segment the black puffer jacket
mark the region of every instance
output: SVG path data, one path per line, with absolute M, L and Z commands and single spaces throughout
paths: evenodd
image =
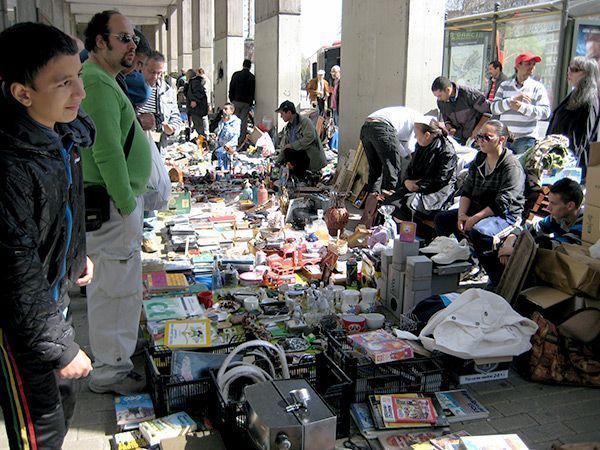
M 456 183 L 456 176 L 457 156 L 453 146 L 445 137 L 436 137 L 428 146 L 424 147 L 417 144 L 408 167 L 406 175 L 406 179 L 413 180 L 418 180 L 419 192 L 423 194 L 429 194 L 437 192 L 447 185 Z
M 58 134 L 34 121 L 21 108 L 5 98 L 0 98 L 0 116 L 4 118 L 0 126 L 0 259 L 2 266 L 0 273 L 0 284 L 2 291 L 2 311 L 0 325 L 11 341 L 16 352 L 53 368 L 65 367 L 77 354 L 80 348 L 74 341 L 74 331 L 63 315 L 65 306 L 61 300 L 67 288 L 67 279 L 76 280 L 85 269 L 84 205 L 79 147 L 91 147 L 95 134 L 94 124 L 82 110 L 78 118 L 69 124 L 57 124 Z

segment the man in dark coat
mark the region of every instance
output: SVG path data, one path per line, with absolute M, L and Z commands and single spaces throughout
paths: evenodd
M 255 76 L 250 71 L 252 63 L 248 58 L 243 61 L 243 69 L 234 73 L 232 76 L 229 87 L 229 99 L 234 106 L 236 116 L 240 118 L 241 124 L 240 136 L 238 142 L 240 146 L 245 140 L 247 132 L 247 121 L 248 115 L 255 101 Z

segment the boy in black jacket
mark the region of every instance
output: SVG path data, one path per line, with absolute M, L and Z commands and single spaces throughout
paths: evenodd
M 95 126 L 78 107 L 85 95 L 79 75 L 81 68 L 77 47 L 73 39 L 54 27 L 32 23 L 19 23 L 0 33 L 0 77 L 2 81 L 0 100 L 0 185 L 0 260 L 3 264 L 0 277 L 3 294 L 2 313 L 0 317 L 0 398 L 11 449 L 60 449 L 74 408 L 73 379 L 87 376 L 92 367 L 89 359 L 74 341 L 74 331 L 68 320 L 68 282 L 87 285 L 91 279 L 92 269 L 89 260 L 86 265 L 82 181 L 78 148 L 92 146 Z

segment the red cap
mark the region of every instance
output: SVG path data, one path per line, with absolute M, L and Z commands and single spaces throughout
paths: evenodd
M 522 62 L 534 61 L 537 63 L 541 62 L 541 57 L 530 52 L 523 52 L 516 57 L 515 61 L 515 65 L 517 65 L 521 63 Z

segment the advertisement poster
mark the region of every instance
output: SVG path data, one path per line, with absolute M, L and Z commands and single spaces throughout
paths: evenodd
M 487 42 L 489 33 L 485 32 L 457 31 L 451 31 L 449 35 L 450 39 L 450 51 L 449 78 L 460 85 L 465 85 L 477 89 L 483 89 L 485 81 L 485 74 L 487 67 Z
M 574 28 L 574 47 L 573 56 L 584 56 L 587 58 L 595 59 L 600 66 L 600 21 L 592 22 L 587 21 L 585 22 L 580 22 L 578 21 Z

